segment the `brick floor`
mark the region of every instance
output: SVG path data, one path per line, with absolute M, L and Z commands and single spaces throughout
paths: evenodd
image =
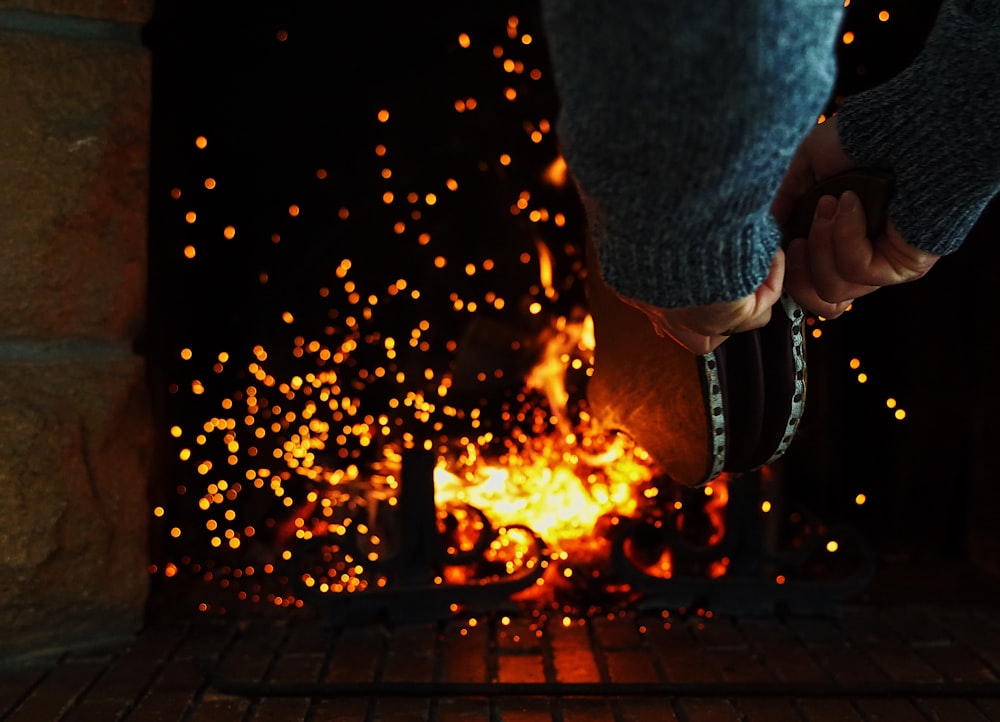
M 557 620 L 538 632 L 527 619 L 488 616 L 390 628 L 372 624 L 332 629 L 315 616 L 236 621 L 216 618 L 152 620 L 135 640 L 117 647 L 66 654 L 60 658 L 4 671 L 0 676 L 0 719 L 21 722 L 57 720 L 218 722 L 325 721 L 406 722 L 410 720 L 512 722 L 924 722 L 1000 722 L 1000 617 L 997 605 L 974 602 L 845 606 L 836 618 L 741 618 L 623 614 L 564 625 Z

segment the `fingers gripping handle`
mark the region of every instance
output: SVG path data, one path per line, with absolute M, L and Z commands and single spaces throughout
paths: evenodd
M 869 168 L 854 168 L 840 173 L 818 182 L 798 201 L 790 217 L 782 229 L 785 244 L 794 238 L 808 237 L 818 201 L 823 195 L 831 195 L 839 198 L 842 193 L 849 190 L 854 191 L 859 197 L 866 216 L 868 238 L 874 240 L 882 233 L 887 222 L 888 206 L 894 190 L 894 180 L 892 174 L 887 171 Z

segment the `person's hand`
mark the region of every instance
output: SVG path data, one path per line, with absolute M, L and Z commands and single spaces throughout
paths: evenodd
M 779 248 L 772 262 L 769 275 L 755 292 L 734 301 L 681 308 L 665 308 L 653 306 L 633 299 L 621 297 L 624 302 L 643 312 L 658 335 L 670 337 L 695 355 L 703 355 L 715 349 L 732 334 L 752 330 L 768 324 L 773 306 L 781 296 L 785 264 L 785 254 Z
M 594 336 L 593 369 L 586 387 L 588 410 L 598 430 L 619 433 L 646 451 L 657 468 L 679 484 L 694 485 L 705 482 L 714 468 L 717 439 L 711 429 L 711 409 L 706 407 L 703 385 L 703 360 L 698 357 L 717 347 L 730 331 L 750 330 L 768 322 L 773 304 L 779 299 L 785 254 L 778 252 L 769 276 L 757 292 L 737 301 L 683 309 L 664 309 L 636 303 L 616 293 L 602 278 L 593 241 L 588 234 L 586 255 L 587 269 L 585 283 Z
M 668 308 L 654 306 L 641 301 L 620 295 L 604 282 L 597 261 L 597 251 L 592 239 L 588 238 L 587 258 L 588 280 L 591 296 L 604 297 L 605 317 L 611 317 L 615 305 L 626 306 L 639 310 L 647 318 L 657 335 L 671 338 L 694 355 L 703 355 L 712 351 L 733 334 L 763 327 L 770 321 L 772 307 L 781 297 L 785 267 L 785 253 L 778 249 L 772 261 L 769 274 L 755 292 L 737 300 L 690 307 Z
M 924 277 L 939 257 L 909 245 L 890 221 L 878 238 L 867 238 L 865 212 L 856 194 L 849 191 L 839 197 L 824 196 L 819 199 L 808 237 L 791 239 L 786 248 L 786 268 L 784 288 L 794 300 L 814 314 L 829 318 L 836 318 L 856 299 L 884 286 L 908 282 Z M 842 149 L 835 117 L 815 127 L 803 141 L 795 153 L 772 205 L 772 213 L 781 227 L 791 215 L 795 204 L 816 182 L 857 166 Z

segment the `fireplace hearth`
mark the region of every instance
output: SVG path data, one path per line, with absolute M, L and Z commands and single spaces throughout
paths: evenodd
M 840 604 L 864 595 L 886 553 L 895 556 L 899 529 L 923 543 L 928 520 L 907 527 L 886 465 L 912 453 L 905 436 L 925 416 L 913 386 L 903 387 L 867 349 L 876 335 L 860 307 L 835 324 L 809 317 L 810 398 L 800 437 L 785 462 L 702 490 L 682 490 L 655 476 L 639 451 L 594 434 L 583 398 L 590 364 L 578 201 L 567 185 L 551 123 L 556 109 L 535 6 L 457 13 L 431 25 L 413 16 L 382 26 L 360 9 L 351 21 L 379 32 L 380 44 L 323 45 L 323 12 L 292 9 L 254 19 L 244 34 L 216 47 L 225 24 L 181 3 L 158 21 L 187 33 L 156 43 L 168 106 L 178 108 L 161 127 L 164 152 L 157 170 L 159 254 L 154 313 L 166 331 L 158 351 L 165 457 L 158 497 L 153 582 L 169 598 L 172 586 L 202 588 L 198 610 L 223 616 L 317 607 L 337 623 L 446 619 L 456 614 L 532 609 L 540 618 L 581 618 L 624 609 L 710 610 L 730 614 L 832 614 Z M 232 59 L 259 52 L 253 83 L 231 84 Z M 337 86 L 345 103 L 331 115 L 314 91 Z M 367 85 L 337 70 L 353 63 L 371 67 L 377 80 Z M 850 449 L 876 438 L 886 447 L 861 465 Z M 403 71 L 379 48 L 388 44 L 413 61 Z M 545 496 L 563 516 L 555 522 L 536 510 Z M 191 45 L 216 48 L 205 56 L 189 53 Z M 845 71 L 845 87 L 865 82 Z
M 641 449 L 600 429 L 584 402 L 594 346 L 584 294 L 581 208 L 567 178 L 551 123 L 557 108 L 535 6 L 452 15 L 433 25 L 416 17 L 383 27 L 361 9 L 351 18 L 415 61 L 396 76 L 390 58 L 362 42 L 329 49 L 322 42 L 323 10 L 291 8 L 261 18 L 223 44 L 225 17 L 215 19 L 182 3 L 162 13 L 149 37 L 160 64 L 165 107 L 157 188 L 153 322 L 161 329 L 154 380 L 162 390 L 163 482 L 157 493 L 153 571 L 159 588 L 192 582 L 206 585 L 201 611 L 224 614 L 242 606 L 289 609 L 317 603 L 338 620 L 427 618 L 517 603 L 556 614 L 589 614 L 639 603 L 685 609 L 695 605 L 761 613 L 780 607 L 815 613 L 864 590 L 874 563 L 863 536 L 797 508 L 795 474 L 771 468 L 689 492 L 657 476 Z M 260 70 L 249 84 L 231 83 L 232 61 L 252 53 Z M 384 69 L 369 86 L 340 74 L 349 62 Z M 339 87 L 350 111 L 328 108 L 320 87 Z M 814 341 L 825 332 L 822 320 L 808 319 Z
M 132 644 L 66 655 L 57 661 L 6 671 L 0 686 L 0 716 L 9 720 L 66 719 L 289 720 L 349 719 L 446 721 L 451 719 L 561 721 L 680 720 L 726 722 L 761 719 L 801 722 L 931 719 L 983 722 L 1000 719 L 1000 686 L 996 664 L 1000 638 L 993 601 L 983 596 L 942 604 L 912 593 L 909 598 L 881 597 L 878 604 L 843 605 L 839 617 L 733 618 L 722 615 L 619 614 L 545 626 L 516 616 L 489 615 L 432 623 L 400 625 L 350 625 L 334 629 L 299 614 L 237 625 L 219 618 L 157 617 Z
M 714 618 L 739 626 L 774 617 L 778 637 L 813 614 L 828 618 L 878 595 L 900 564 L 925 586 L 950 594 L 948 565 L 996 570 L 995 397 L 990 299 L 998 213 L 990 211 L 964 250 L 925 282 L 868 300 L 835 323 L 810 317 L 810 402 L 799 438 L 784 462 L 698 490 L 681 490 L 652 472 L 640 448 L 593 432 L 584 398 L 591 350 L 581 283 L 580 217 L 552 131 L 556 106 L 534 3 L 492 3 L 425 18 L 414 8 L 384 19 L 363 8 L 329 10 L 311 3 L 158 3 L 142 35 L 152 4 L 40 0 L 0 9 L 0 41 L 20 68 L 8 89 L 11 192 L 3 226 L 13 243 L 4 270 L 7 325 L 0 341 L 2 553 L 0 609 L 12 662 L 58 658 L 0 689 L 0 714 L 34 714 L 51 688 L 123 675 L 129 659 L 190 676 L 189 661 L 166 648 L 189 633 L 153 624 L 180 612 L 188 631 L 218 625 L 235 645 L 257 616 L 285 631 L 309 614 L 336 628 L 452 630 L 490 629 L 489 643 L 503 650 L 508 622 L 558 641 L 580 626 L 592 640 L 608 615 L 649 630 L 654 619 L 691 630 Z M 848 14 L 854 42 L 840 46 L 844 94 L 887 76 L 918 49 L 933 7 L 887 6 L 888 22 L 857 0 Z M 995 679 L 989 624 L 980 645 L 965 626 L 946 646 L 973 650 L 982 676 L 939 673 L 942 685 Z M 189 718 L 225 686 L 250 680 L 209 666 L 184 705 Z M 66 651 L 134 635 L 146 610 L 152 631 L 130 656 Z M 563 680 L 546 660 L 542 673 L 480 678 L 553 685 Z M 613 675 L 601 641 L 596 681 L 647 684 L 643 676 Z M 924 638 L 910 629 L 895 641 L 920 657 Z M 755 696 L 744 687 L 702 689 L 696 683 L 687 693 Z M 160 682 L 149 666 L 130 709 Z M 64 705 L 96 704 L 87 682 Z M 331 24 L 357 31 L 330 48 Z M 560 696 L 574 687 L 508 689 Z M 555 514 L 525 511 L 546 495 Z M 836 697 L 866 690 L 818 686 Z M 490 670 L 521 663 L 493 655 Z M 976 702 L 976 715 L 992 718 L 988 702 Z M 977 352 L 954 356 L 975 337 Z M 574 705 L 552 702 L 555 718 Z M 257 696 L 243 711 L 270 705 Z

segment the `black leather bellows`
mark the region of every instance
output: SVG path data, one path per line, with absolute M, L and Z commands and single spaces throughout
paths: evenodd
M 724 472 L 743 473 L 773 462 L 785 453 L 795 434 L 804 411 L 806 391 L 805 312 L 786 294 L 774 308 L 769 323 L 761 329 L 734 335 L 713 352 L 702 356 L 692 354 L 671 339 L 658 336 L 641 311 L 624 306 L 603 283 L 590 283 L 587 289 L 596 332 L 595 375 L 588 388 L 588 402 L 602 426 L 626 433 L 651 454 L 653 460 L 663 472 L 679 483 L 691 485 L 706 483 Z M 876 238 L 883 229 L 893 181 L 886 173 L 866 169 L 849 171 L 821 182 L 799 203 L 784 231 L 786 239 L 808 236 L 818 197 L 827 194 L 838 196 L 848 188 L 858 193 L 866 212 L 869 238 Z

